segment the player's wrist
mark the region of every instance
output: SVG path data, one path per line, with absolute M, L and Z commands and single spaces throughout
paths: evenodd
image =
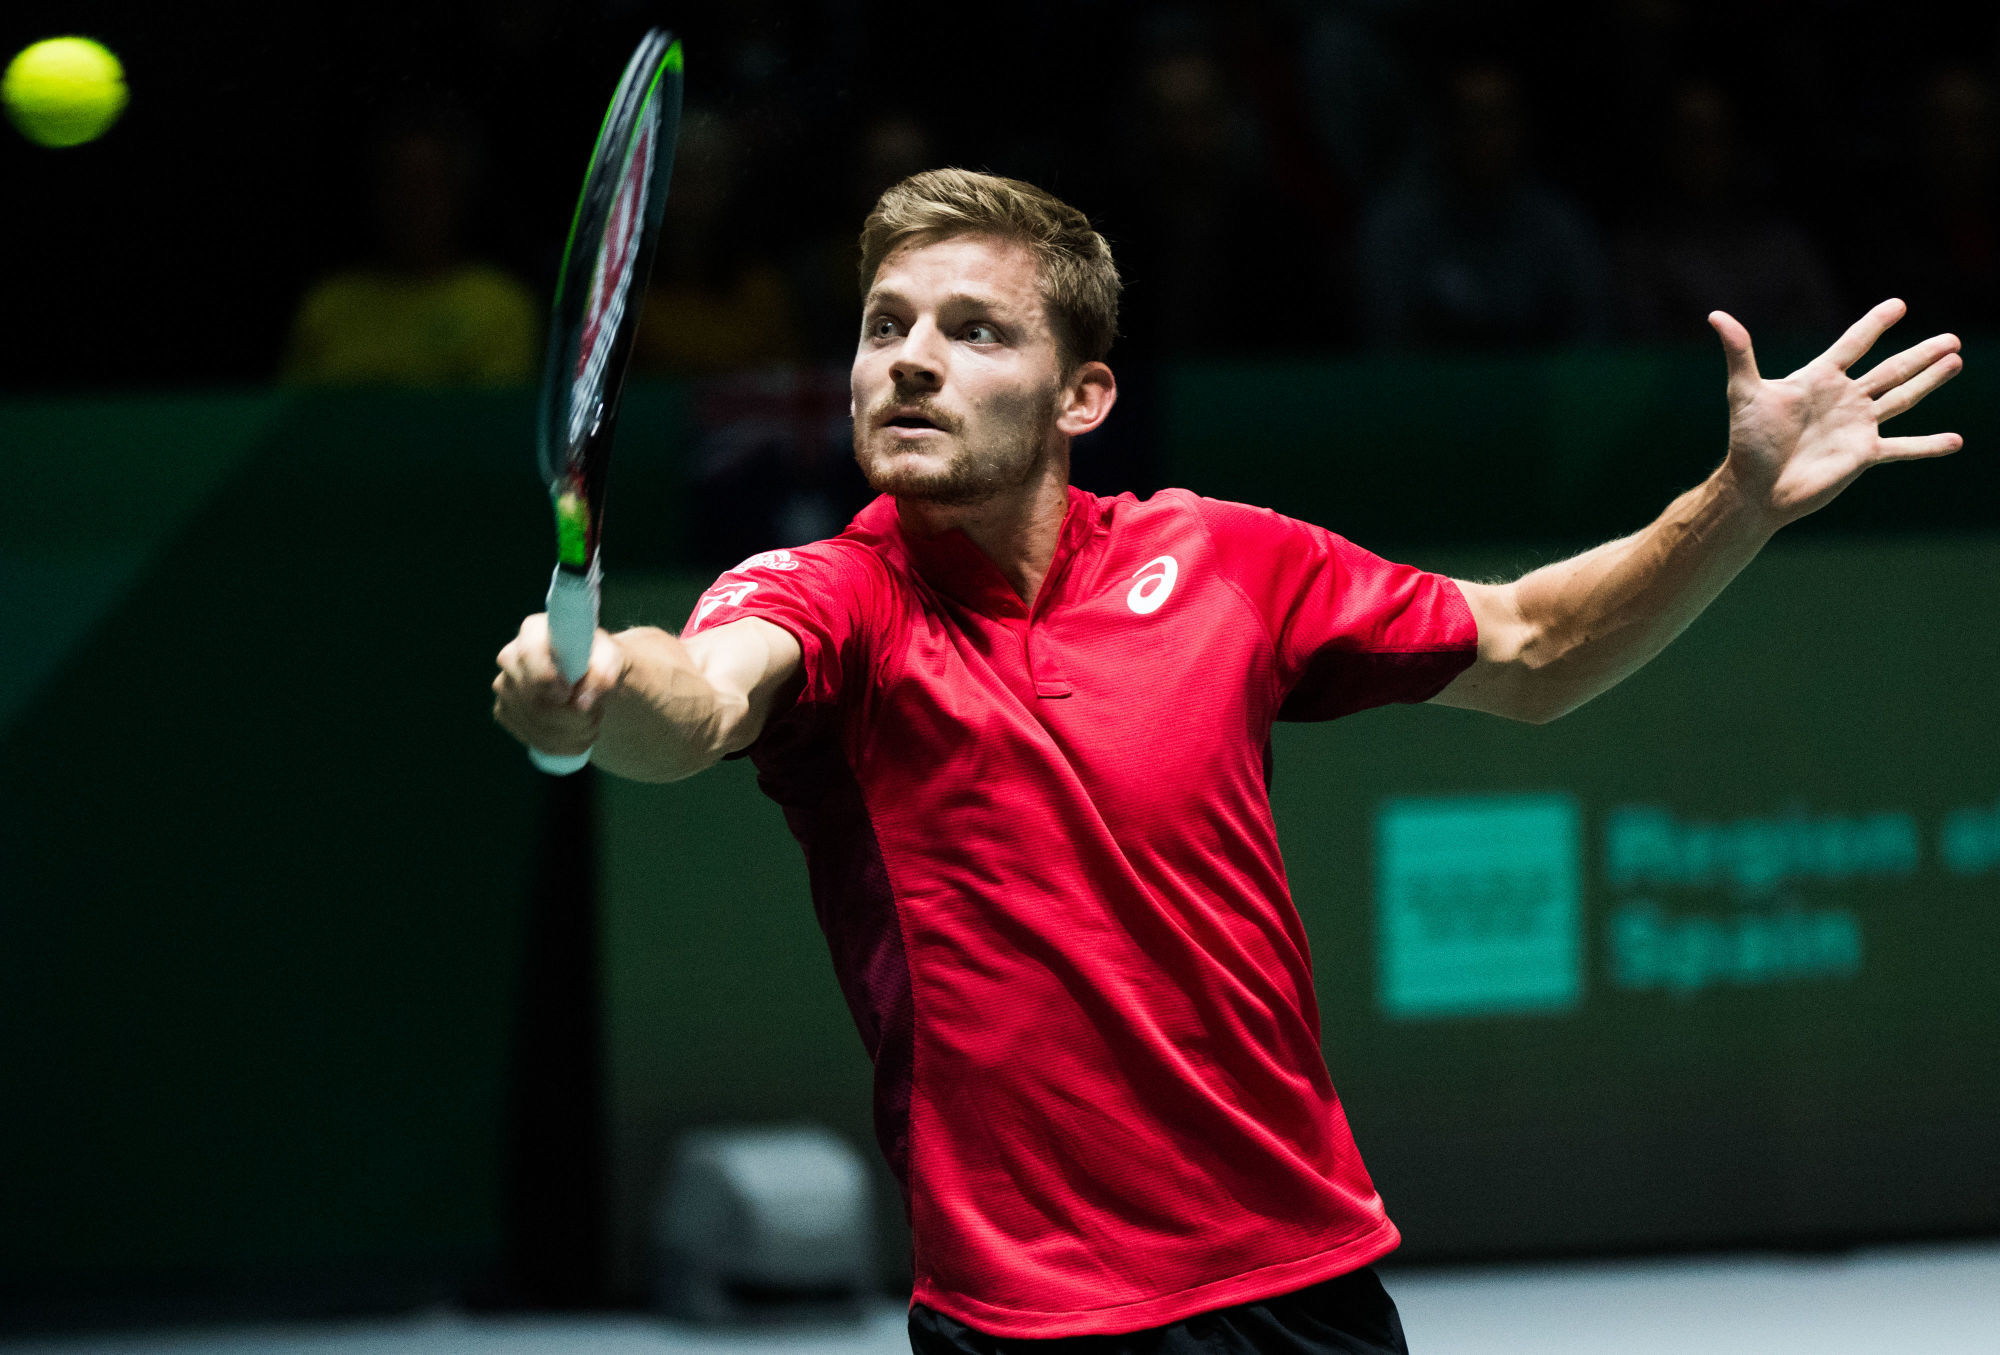
M 1726 513 L 1739 520 L 1749 529 L 1769 536 L 1792 520 L 1773 506 L 1772 486 L 1756 469 L 1746 465 L 1741 454 L 1732 448 L 1708 482 L 1709 489 Z

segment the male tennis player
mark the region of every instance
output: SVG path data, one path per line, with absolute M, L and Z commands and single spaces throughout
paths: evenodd
M 1577 706 L 1637 669 L 1683 629 L 1781 526 L 1825 504 L 1873 463 L 1956 451 L 1956 434 L 1883 439 L 1877 429 L 1959 371 L 1958 340 L 1943 334 L 1851 377 L 1849 370 L 1903 311 L 1880 304 L 1814 362 L 1782 380 L 1761 379 L 1743 326 L 1713 314 L 1728 360 L 1729 446 L 1723 465 L 1643 531 L 1506 584 L 1469 584 L 1384 561 L 1319 527 L 1181 491 L 1102 499 L 1069 486 L 1069 444 L 1111 413 L 1118 279 L 1108 247 L 1082 214 L 1027 184 L 949 169 L 915 175 L 884 193 L 862 230 L 863 323 L 852 371 L 855 456 L 880 495 L 839 538 L 746 559 L 704 594 L 681 637 L 648 627 L 597 637 L 589 673 L 571 690 L 559 677 L 538 615 L 500 652 L 495 717 L 520 740 L 642 780 L 675 780 L 747 751 L 805 850 L 816 911 L 875 1072 L 877 1137 L 905 1192 L 916 1250 L 911 1336 L 916 1351 L 1014 1351 L 1051 1338 L 1097 1335 L 1089 1351 L 1402 1352 L 1401 1324 L 1369 1265 L 1400 1241 L 1358 1156 L 1321 1054 L 1306 943 L 1285 883 L 1267 792 L 1272 722 L 1326 719 L 1385 702 L 1436 701 L 1541 723 Z

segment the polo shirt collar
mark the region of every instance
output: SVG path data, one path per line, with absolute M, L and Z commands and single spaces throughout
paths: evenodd
M 904 534 L 894 498 L 883 494 L 855 518 L 855 526 L 866 534 L 898 542 L 911 569 L 939 592 L 968 607 L 989 616 L 1026 618 L 1031 609 L 1015 592 L 1003 573 L 962 530 L 953 529 L 927 537 Z M 1039 602 L 1047 603 L 1060 583 L 1066 566 L 1099 526 L 1096 496 L 1073 485 L 1067 487 L 1068 504 Z

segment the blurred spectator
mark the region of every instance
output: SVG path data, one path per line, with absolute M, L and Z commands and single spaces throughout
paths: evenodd
M 1530 174 L 1527 163 L 1525 117 L 1514 75 L 1495 64 L 1462 67 L 1449 82 L 1444 112 L 1443 143 L 1437 152 L 1419 155 L 1407 173 L 1366 214 L 1357 248 L 1364 335 L 1377 344 L 1489 347 L 1597 339 L 1607 328 L 1606 265 L 1594 227 L 1575 205 Z
M 1120 328 L 1126 351 L 1182 357 L 1259 352 L 1302 342 L 1325 343 L 1324 316 L 1315 282 L 1317 252 L 1298 214 L 1276 194 L 1257 131 L 1208 43 L 1174 41 L 1143 66 L 1119 162 L 1120 184 L 1113 242 L 1127 285 Z
M 1767 207 L 1762 186 L 1749 169 L 1733 102 L 1715 85 L 1694 81 L 1676 92 L 1657 176 L 1659 199 L 1620 243 L 1618 262 L 1624 329 L 1635 338 L 1654 339 L 1707 337 L 1706 315 L 1717 308 L 1730 312 L 1755 334 L 1823 334 L 1838 326 L 1840 313 L 1825 264 L 1805 232 Z
M 466 258 L 464 234 L 478 174 L 479 146 L 469 126 L 451 116 L 427 115 L 392 124 L 371 155 L 369 194 L 374 252 L 365 263 L 329 275 L 308 290 L 295 316 L 283 375 L 297 383 L 436 385 L 528 381 L 539 357 L 538 308 L 529 290 L 499 267 Z
M 1881 295 L 1900 295 L 1934 328 L 1982 328 L 2000 322 L 2000 192 L 1996 192 L 1996 134 L 1994 90 L 1988 78 L 1972 70 L 1955 66 L 1934 72 L 1917 95 L 1916 153 L 1910 166 L 1914 182 L 1903 192 L 1892 195 L 1871 233 L 1871 243 L 1881 251 L 1879 266 L 1868 271 Z
M 744 172 L 740 131 L 725 113 L 690 108 L 683 118 L 659 251 L 634 347 L 633 363 L 638 370 L 665 375 L 697 375 L 794 362 L 801 356 L 793 299 L 781 267 L 754 247 L 755 234 L 745 220 Z

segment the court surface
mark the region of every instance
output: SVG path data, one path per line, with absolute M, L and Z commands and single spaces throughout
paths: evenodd
M 1923 1351 L 1927 1355 L 1993 1355 L 2000 1350 L 2000 1243 L 1883 1249 L 1836 1257 L 1739 1257 L 1384 1272 L 1402 1310 L 1414 1355 L 1649 1355 L 1876 1355 L 1885 1350 Z M 0 1342 L 6 1355 L 580 1355 L 905 1355 L 904 1309 L 887 1301 L 863 1322 L 842 1326 L 717 1331 L 692 1328 L 638 1316 L 468 1317 L 445 1311 L 349 1323 L 92 1334 Z

